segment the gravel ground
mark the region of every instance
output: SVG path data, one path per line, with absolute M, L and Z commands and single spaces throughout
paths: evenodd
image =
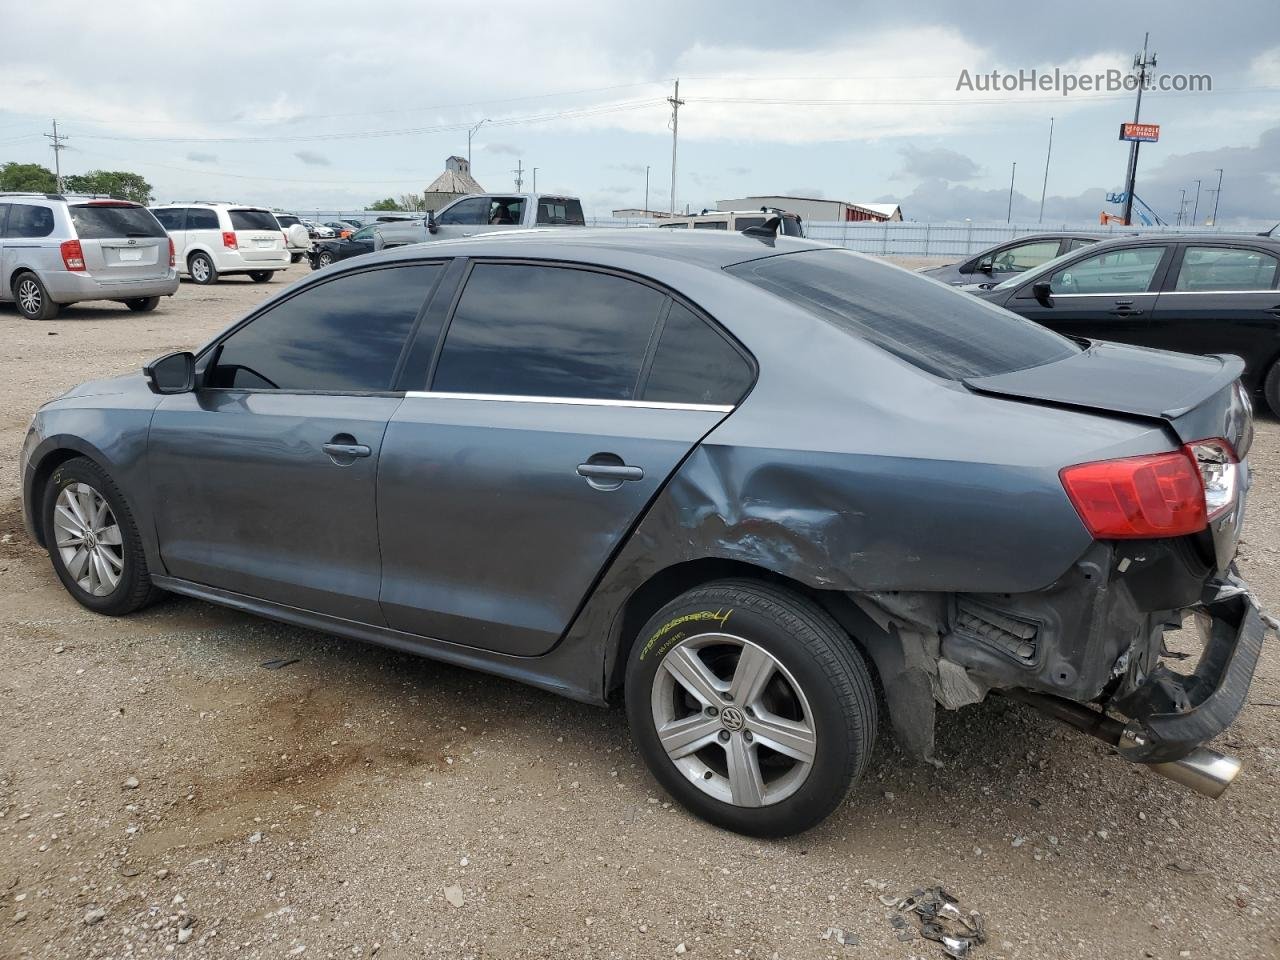
M 122 621 L 95 617 L 74 604 L 20 527 L 17 451 L 35 405 L 86 378 L 129 371 L 166 350 L 195 346 L 306 269 L 296 268 L 268 286 L 232 278 L 211 289 L 186 284 L 154 314 L 135 315 L 114 304 L 70 308 L 54 322 L 32 323 L 0 305 L 0 634 L 7 651 L 0 692 L 0 957 L 591 957 L 939 957 L 935 943 L 896 941 L 880 896 L 938 882 L 987 918 L 991 939 L 976 956 L 1017 958 L 1276 958 L 1279 954 L 1280 657 L 1269 643 L 1245 713 L 1219 748 L 1242 757 L 1247 770 L 1223 800 L 1209 801 L 1106 756 L 1103 747 L 1013 706 L 991 702 L 940 718 L 938 771 L 909 761 L 886 740 L 864 782 L 825 825 L 797 839 L 768 843 L 716 831 L 667 803 L 631 748 L 622 713 L 579 705 L 516 684 L 175 598 Z M 1243 568 L 1271 608 L 1280 610 L 1279 424 L 1260 420 Z M 830 926 L 856 934 L 857 947 L 821 939 Z M 260 666 L 278 657 L 298 661 L 277 671 Z

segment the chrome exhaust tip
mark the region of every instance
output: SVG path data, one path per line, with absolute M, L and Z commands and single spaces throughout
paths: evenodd
M 1207 797 L 1215 799 L 1223 794 L 1243 769 L 1240 760 L 1200 746 L 1179 761 L 1149 764 L 1151 771 L 1185 786 Z

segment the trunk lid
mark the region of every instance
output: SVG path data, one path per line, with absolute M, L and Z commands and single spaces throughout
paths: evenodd
M 139 281 L 166 277 L 169 269 L 169 251 L 167 234 L 151 212 L 142 206 L 124 201 L 96 200 L 90 202 L 69 204 L 69 211 L 83 254 L 86 272 L 103 283 Z

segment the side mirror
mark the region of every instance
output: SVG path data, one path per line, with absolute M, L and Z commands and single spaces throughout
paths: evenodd
M 993 259 L 989 257 L 980 261 L 977 266 L 977 269 L 985 273 L 990 274 L 992 273 L 994 265 Z
M 157 394 L 177 394 L 191 392 L 195 386 L 195 358 L 191 352 L 175 352 L 152 361 L 144 366 L 143 371 L 151 389 Z
M 438 225 L 435 219 L 434 211 L 427 211 L 426 225 L 428 232 L 435 235 L 438 231 Z
M 1048 306 L 1052 305 L 1052 287 L 1049 281 L 1043 280 L 1037 282 L 1032 285 L 1032 293 L 1036 300 L 1043 305 Z

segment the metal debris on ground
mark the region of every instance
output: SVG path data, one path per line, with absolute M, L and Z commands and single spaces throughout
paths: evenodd
M 277 670 L 299 662 L 299 658 L 294 658 L 290 659 L 274 659 L 262 663 L 261 667 L 271 670 Z
M 917 935 L 942 945 L 944 956 L 954 958 L 970 958 L 973 948 L 986 941 L 982 916 L 975 911 L 964 914 L 959 907 L 957 899 L 940 887 L 913 890 L 906 898 L 890 903 L 886 897 L 880 898 L 888 906 L 895 906 L 899 913 L 890 916 L 890 925 L 894 928 L 897 938 L 905 942 L 915 939 Z M 908 919 L 916 921 L 913 927 Z
M 860 940 L 856 934 L 844 930 L 840 928 L 830 927 L 821 935 L 821 939 L 833 941 L 841 945 L 854 947 L 860 945 Z

